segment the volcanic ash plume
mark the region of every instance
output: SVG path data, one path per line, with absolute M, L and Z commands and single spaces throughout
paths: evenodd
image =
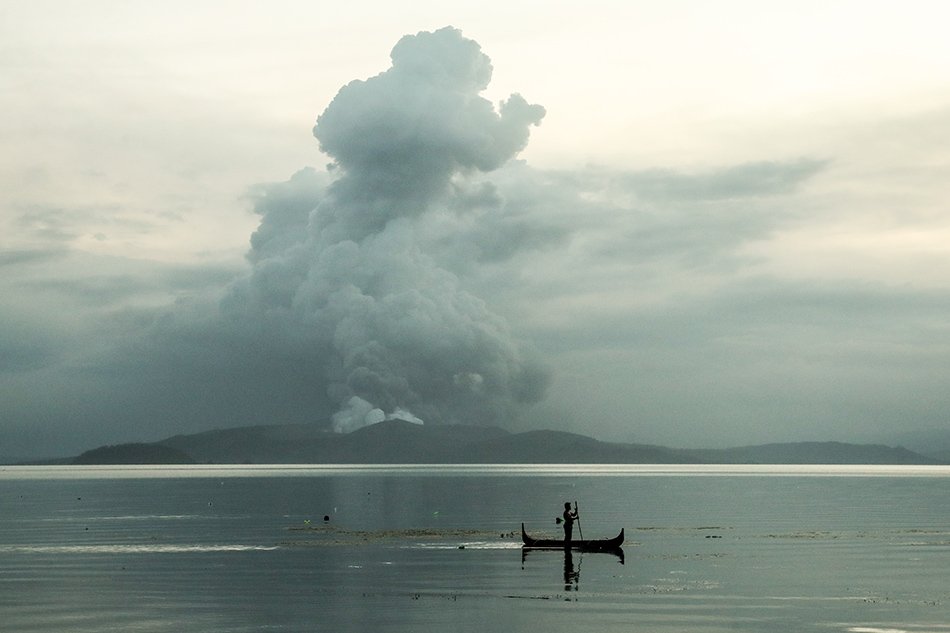
M 238 323 L 290 357 L 305 355 L 317 361 L 316 389 L 323 390 L 335 410 L 334 425 L 341 432 L 394 416 L 418 423 L 497 423 L 513 418 L 522 406 L 539 400 L 545 387 L 545 373 L 527 359 L 503 320 L 463 288 L 461 280 L 438 265 L 416 237 L 429 216 L 450 212 L 454 185 L 469 173 L 490 171 L 504 164 L 526 145 L 530 126 L 540 123 L 545 110 L 515 94 L 496 108 L 479 94 L 489 83 L 493 67 L 478 45 L 451 27 L 402 38 L 391 51 L 392 68 L 372 78 L 346 84 L 318 119 L 313 131 L 323 151 L 333 159 L 327 175 L 304 169 L 287 182 L 266 188 L 256 207 L 262 218 L 248 257 L 253 267 L 250 275 L 232 288 L 223 308 Z

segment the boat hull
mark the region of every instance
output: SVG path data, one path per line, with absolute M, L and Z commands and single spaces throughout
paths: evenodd
M 624 539 L 624 531 L 622 528 L 617 537 L 609 539 L 594 540 L 572 539 L 567 546 L 563 540 L 549 539 L 537 539 L 530 537 L 527 533 L 522 523 L 522 532 L 523 546 L 527 548 L 567 549 L 585 551 L 614 551 L 622 547 Z

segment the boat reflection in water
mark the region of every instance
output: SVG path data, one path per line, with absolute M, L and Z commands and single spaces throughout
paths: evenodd
M 583 556 L 583 551 L 580 551 L 577 564 L 575 566 L 574 554 L 574 550 L 567 548 L 561 548 L 558 550 L 554 548 L 536 548 L 524 546 L 522 549 L 522 570 L 524 568 L 529 554 L 540 552 L 550 554 L 556 551 L 562 552 L 564 557 L 563 572 L 564 591 L 578 591 L 579 587 L 580 573 L 580 562 Z M 593 552 L 595 553 L 603 553 L 612 555 L 617 557 L 619 563 L 623 565 L 625 561 L 622 547 L 610 550 L 601 550 Z
M 565 591 L 576 591 L 579 585 L 580 573 L 579 565 L 575 568 L 574 559 L 574 551 L 579 552 L 582 556 L 584 552 L 609 554 L 617 557 L 622 566 L 625 561 L 622 546 L 624 539 L 624 533 L 623 528 L 616 537 L 610 539 L 596 540 L 571 540 L 567 546 L 563 540 L 537 539 L 529 536 L 522 523 L 522 565 L 523 567 L 529 554 L 533 552 L 549 552 L 557 551 L 562 552 L 564 557 L 563 576 Z
M 573 566 L 574 550 L 563 548 L 537 547 L 523 546 L 521 550 L 522 554 L 522 563 L 524 564 L 530 554 L 539 552 L 549 554 L 556 551 L 563 552 L 565 559 L 565 570 L 567 571 L 569 565 Z M 619 547 L 608 550 L 591 550 L 590 553 L 607 554 L 615 556 L 621 565 L 625 565 L 625 557 L 624 550 Z M 587 550 L 579 550 L 582 553 Z

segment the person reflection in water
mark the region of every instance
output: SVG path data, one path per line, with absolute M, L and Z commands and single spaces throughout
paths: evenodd
M 572 510 L 570 502 L 565 502 L 563 514 L 564 544 L 564 548 L 570 548 L 574 523 L 578 516 L 576 512 Z
M 576 591 L 579 584 L 579 570 L 574 569 L 572 551 L 568 548 L 564 550 L 564 567 L 563 571 L 564 579 L 564 587 L 565 591 Z

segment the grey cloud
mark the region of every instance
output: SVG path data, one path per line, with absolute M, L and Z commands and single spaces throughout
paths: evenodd
M 873 282 L 803 280 L 779 282 L 765 278 L 754 278 L 730 286 L 717 293 L 716 301 L 723 312 L 728 311 L 731 321 L 754 321 L 777 324 L 795 322 L 809 323 L 821 327 L 849 329 L 864 324 L 878 332 L 897 331 L 909 324 L 943 327 L 944 315 L 950 312 L 950 297 L 942 291 L 889 286 Z
M 4 315 L 0 315 L 0 373 L 29 371 L 47 365 L 57 357 L 58 341 L 54 340 L 35 328 L 26 326 L 21 323 L 10 322 Z
M 43 248 L 45 249 L 21 249 L 0 251 L 0 268 L 11 267 L 46 262 L 59 258 L 65 255 L 66 251 L 63 249 Z
M 101 274 L 93 272 L 63 274 L 54 278 L 26 279 L 11 283 L 11 286 L 32 294 L 49 293 L 60 295 L 75 303 L 104 308 L 121 306 L 143 297 L 185 295 L 204 291 L 217 292 L 238 276 L 239 270 L 226 266 L 169 266 L 142 268 L 126 274 Z
M 619 176 L 618 180 L 627 186 L 641 199 L 656 201 L 715 201 L 754 197 L 773 196 L 792 192 L 804 182 L 821 172 L 827 165 L 827 161 L 811 159 L 802 159 L 794 162 L 763 161 L 746 163 L 698 173 L 686 173 L 665 169 L 630 172 Z
M 794 282 L 764 277 L 723 283 L 716 288 L 672 297 L 665 301 L 587 314 L 584 328 L 536 330 L 547 354 L 570 368 L 573 384 L 552 391 L 550 406 L 570 412 L 578 406 L 571 402 L 586 391 L 627 389 L 625 415 L 603 416 L 600 429 L 617 437 L 678 445 L 704 445 L 806 440 L 867 441 L 903 424 L 926 426 L 943 424 L 950 399 L 945 388 L 950 348 L 942 344 L 950 302 L 945 292 L 856 282 L 811 280 Z
M 28 288 L 34 292 L 39 291 L 56 293 L 69 296 L 71 300 L 81 303 L 92 305 L 112 304 L 123 299 L 143 294 L 145 290 L 139 277 L 128 275 L 95 275 L 69 279 L 46 279 L 41 281 L 25 282 L 20 285 Z
M 808 158 L 787 162 L 767 162 L 720 167 L 698 175 L 670 170 L 628 171 L 591 167 L 575 170 L 539 170 L 515 160 L 491 174 L 491 181 L 457 184 L 453 200 L 457 213 L 444 215 L 424 224 L 430 252 L 444 266 L 464 277 L 466 283 L 490 290 L 495 298 L 506 292 L 508 302 L 550 303 L 557 297 L 602 292 L 616 295 L 619 282 L 628 293 L 652 279 L 678 271 L 704 271 L 721 274 L 738 271 L 757 263 L 741 250 L 748 243 L 768 239 L 776 232 L 804 221 L 808 216 L 800 200 L 810 179 L 821 173 L 826 163 Z M 681 198 L 644 196 L 638 183 L 659 178 L 662 173 L 666 188 L 681 182 L 686 193 Z M 518 285 L 518 278 L 523 267 L 535 271 L 531 286 Z
M 45 241 L 56 242 L 68 242 L 76 238 L 79 234 L 76 228 L 76 219 L 74 214 L 60 208 L 35 208 L 26 211 L 17 217 L 16 224 L 20 231 Z
M 761 162 L 719 167 L 697 175 L 673 170 L 625 171 L 592 167 L 576 170 L 540 170 L 514 160 L 490 174 L 490 181 L 475 179 L 453 183 L 452 213 L 443 213 L 419 223 L 430 254 L 443 266 L 461 276 L 466 284 L 497 300 L 504 295 L 509 303 L 553 304 L 557 297 L 602 292 L 617 295 L 619 282 L 626 293 L 674 271 L 704 271 L 708 274 L 729 274 L 757 263 L 741 250 L 747 243 L 769 239 L 774 233 L 803 221 L 807 216 L 799 199 L 809 181 L 825 169 L 824 161 L 802 159 L 788 162 Z M 682 185 L 682 198 L 644 196 L 639 185 L 645 181 L 656 183 L 662 177 L 664 189 Z M 518 282 L 522 268 L 535 271 L 530 287 Z
M 590 330 L 564 333 L 559 342 L 576 349 L 614 348 L 623 340 L 638 345 L 694 349 L 711 344 L 730 344 L 767 347 L 786 346 L 843 351 L 858 339 L 867 344 L 853 348 L 875 354 L 875 343 L 895 351 L 891 345 L 930 346 L 945 326 L 945 315 L 950 312 L 950 298 L 942 291 L 895 287 L 874 283 L 820 280 L 792 281 L 761 277 L 722 283 L 705 292 L 699 291 L 637 309 L 626 309 L 621 313 L 606 311 L 590 318 Z
M 464 275 L 476 274 L 476 269 L 485 265 L 509 264 L 511 260 L 520 255 L 528 255 L 565 244 L 574 228 L 558 220 L 553 209 L 546 204 L 544 188 L 534 184 L 531 180 L 543 178 L 543 174 L 521 167 L 514 167 L 515 176 L 509 173 L 512 169 L 506 166 L 497 173 L 497 184 L 493 182 L 456 183 L 453 197 L 450 202 L 453 212 L 427 222 L 423 229 L 430 250 L 441 264 Z M 570 205 L 570 196 L 563 196 L 555 202 L 558 206 Z
M 156 224 L 151 218 L 124 214 L 121 209 L 113 203 L 99 205 L 83 203 L 72 205 L 68 204 L 55 206 L 35 204 L 16 208 L 19 214 L 12 220 L 19 237 L 27 237 L 47 245 L 49 249 L 66 248 L 77 239 L 90 233 L 89 225 L 124 230 L 130 230 L 142 234 L 154 231 Z M 96 239 L 106 239 L 105 233 L 99 231 L 96 235 Z M 168 213 L 161 213 L 161 218 L 166 221 L 170 217 Z
M 488 264 L 508 261 L 517 254 L 546 249 L 566 241 L 569 232 L 559 227 L 553 226 L 538 226 L 527 220 L 504 218 L 493 224 L 487 223 L 480 224 L 464 235 L 465 239 L 456 241 L 473 248 L 472 259 L 479 264 Z
M 596 255 L 631 261 L 675 261 L 683 267 L 726 266 L 733 269 L 744 262 L 736 259 L 737 248 L 747 242 L 766 238 L 778 229 L 792 225 L 804 217 L 803 210 L 789 203 L 789 197 L 826 168 L 828 162 L 814 159 L 801 159 L 790 162 L 769 161 L 721 167 L 704 173 L 687 173 L 666 169 L 622 172 L 593 168 L 564 176 L 574 189 L 583 218 L 599 220 L 602 233 Z

